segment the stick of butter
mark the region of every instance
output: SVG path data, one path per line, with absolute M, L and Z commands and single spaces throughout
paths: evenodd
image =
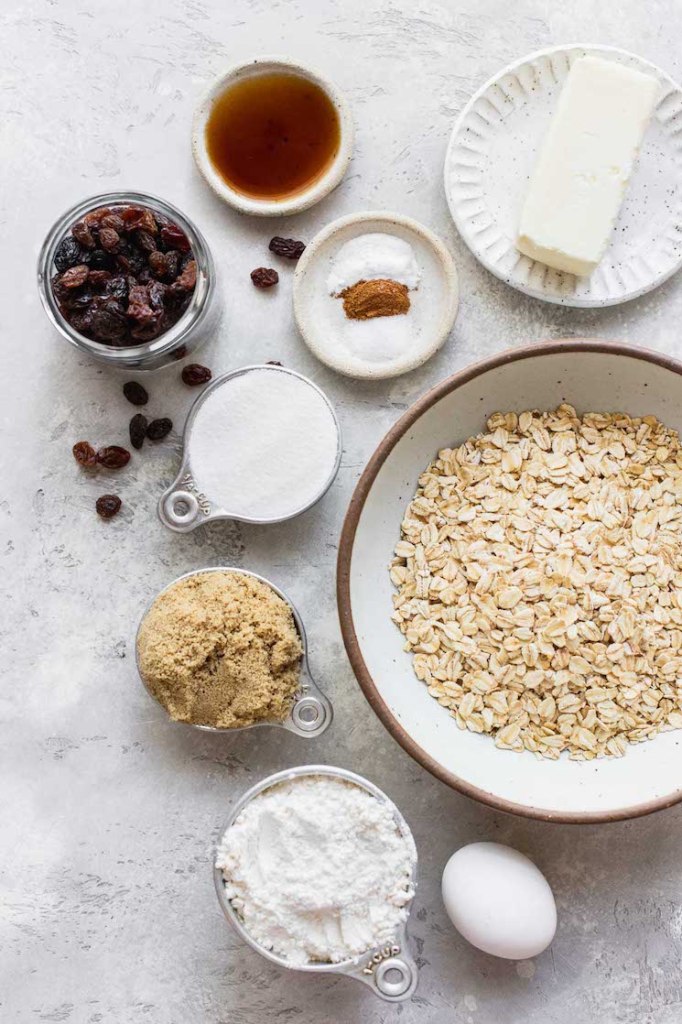
M 589 275 L 599 263 L 607 246 L 644 133 L 660 91 L 658 79 L 613 61 L 587 56 L 576 60 L 569 72 L 531 180 L 521 219 L 517 247 L 522 253 L 551 267 L 577 275 Z

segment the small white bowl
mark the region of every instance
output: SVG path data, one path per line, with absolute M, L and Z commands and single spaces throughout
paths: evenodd
M 314 205 L 340 184 L 352 156 L 354 129 L 350 108 L 345 98 L 338 88 L 318 71 L 285 57 L 263 56 L 231 67 L 211 85 L 196 110 L 193 123 L 192 144 L 194 159 L 201 174 L 218 197 L 240 211 L 259 216 L 282 216 L 297 213 Z M 328 170 L 310 186 L 285 199 L 262 199 L 246 195 L 230 187 L 215 168 L 208 154 L 205 139 L 206 125 L 215 101 L 238 81 L 271 73 L 289 73 L 310 81 L 323 90 L 333 104 L 339 118 L 340 136 L 338 152 Z
M 362 212 L 340 218 L 323 229 L 306 248 L 296 267 L 293 290 L 294 316 L 304 341 L 318 359 L 341 374 L 358 379 L 384 379 L 401 375 L 425 363 L 444 343 L 456 318 L 459 302 L 458 275 L 451 255 L 445 245 L 433 232 L 409 217 L 389 212 Z M 329 295 L 327 280 L 336 253 L 348 240 L 367 233 L 380 233 L 392 235 L 407 241 L 413 248 L 421 273 L 419 288 L 410 292 L 411 308 L 407 315 L 414 318 L 414 344 L 401 356 L 392 360 L 370 362 L 353 354 L 342 341 L 342 332 L 350 322 L 346 318 L 341 299 Z

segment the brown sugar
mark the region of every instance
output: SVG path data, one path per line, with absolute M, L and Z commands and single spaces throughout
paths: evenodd
M 262 581 L 226 570 L 222 572 L 198 573 L 177 582 L 159 596 L 143 620 L 137 642 L 139 670 L 151 693 L 176 721 L 228 729 L 268 721 L 281 721 L 286 717 L 299 681 L 302 646 L 290 606 Z
M 345 314 L 349 319 L 364 320 L 381 317 L 407 314 L 410 308 L 410 302 L 407 286 L 389 279 L 375 279 L 366 281 L 360 281 L 344 290 L 341 294 Z

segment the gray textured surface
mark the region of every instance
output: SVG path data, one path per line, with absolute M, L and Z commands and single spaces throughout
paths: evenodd
M 615 827 L 551 826 L 497 815 L 456 795 L 416 766 L 384 731 L 361 696 L 343 653 L 334 603 L 334 558 L 342 514 L 360 468 L 386 428 L 428 385 L 474 359 L 529 339 L 590 332 L 681 353 L 682 277 L 621 310 L 575 313 L 522 298 L 479 269 L 453 233 L 441 187 L 441 161 L 452 120 L 472 90 L 508 61 L 545 45 L 587 39 L 634 49 L 679 77 L 682 7 L 677 0 L 617 3 L 486 0 L 297 0 L 117 0 L 28 0 L 2 6 L 2 261 L 2 549 L 4 682 L 0 696 L 0 1018 L 4 1023 L 261 1024 L 266 1021 L 461 1024 L 526 1021 L 530 1024 L 672 1024 L 682 1017 L 679 809 Z M 82 196 L 122 185 L 158 192 L 194 215 L 212 245 L 226 293 L 226 320 L 220 336 L 202 357 L 218 371 L 256 359 L 279 358 L 317 380 L 337 404 L 346 440 L 342 471 L 324 503 L 295 523 L 263 530 L 220 524 L 182 539 L 164 531 L 154 519 L 155 496 L 174 472 L 175 460 L 165 447 L 147 451 L 119 479 L 127 510 L 110 525 L 97 521 L 91 507 L 102 486 L 78 473 L 69 451 L 74 440 L 120 441 L 130 412 L 116 376 L 79 357 L 51 331 L 36 298 L 33 264 L 44 233 L 56 215 Z M 419 993 L 400 1010 L 383 1004 L 354 982 L 283 974 L 237 942 L 221 918 L 212 888 L 210 852 L 231 798 L 262 775 L 298 762 L 332 762 L 367 774 L 398 802 L 413 828 L 421 856 L 421 883 L 410 926 L 421 966 Z M 179 573 L 211 563 L 239 563 L 267 575 L 290 592 L 307 621 L 313 670 L 335 701 L 337 716 L 332 732 L 315 744 L 267 729 L 226 738 L 197 735 L 169 725 L 138 684 L 132 642 L 139 612 L 155 591 Z M 443 235 L 453 250 L 461 274 L 462 302 L 458 323 L 443 352 L 425 368 L 391 384 L 349 384 L 314 361 L 299 341 L 291 320 L 287 269 L 276 295 L 256 294 L 247 279 L 275 228 L 306 238 L 338 214 L 383 207 L 413 215 Z M 201 88 L 230 62 L 262 52 L 284 52 L 319 63 L 348 92 L 357 120 L 357 152 L 346 181 L 331 198 L 285 225 L 238 218 L 214 199 L 192 168 L 189 144 L 190 113 Z M 460 844 L 483 837 L 507 841 L 530 854 L 545 871 L 557 894 L 561 925 L 552 949 L 532 964 L 504 963 L 475 952 L 452 931 L 440 905 L 439 874 L 449 854 Z M 190 402 L 173 369 L 151 377 L 152 411 L 181 420 Z

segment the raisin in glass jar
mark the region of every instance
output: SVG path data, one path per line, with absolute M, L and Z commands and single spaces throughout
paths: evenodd
M 132 192 L 116 192 L 90 197 L 68 210 L 52 227 L 41 249 L 38 265 L 38 281 L 41 300 L 48 316 L 61 335 L 79 350 L 110 366 L 152 369 L 182 358 L 205 340 L 217 324 L 218 312 L 214 266 L 206 241 L 193 223 L 174 206 L 148 194 Z M 78 330 L 79 323 L 89 324 L 88 313 L 96 309 L 114 335 L 117 328 L 116 317 L 125 326 L 125 319 L 139 337 L 127 337 L 103 341 Z M 119 225 L 122 216 L 129 216 L 132 208 L 150 211 L 154 220 L 148 223 L 132 221 L 116 242 L 116 230 L 106 238 L 111 251 L 99 253 L 103 235 L 95 211 L 105 209 L 108 224 Z M 89 263 L 89 277 L 84 284 L 71 289 L 62 288 L 62 296 L 69 303 L 69 313 L 62 310 L 55 291 L 54 276 L 63 277 L 54 261 L 58 251 L 63 254 L 58 263 L 79 275 L 78 265 Z M 150 250 L 158 244 L 158 258 L 163 260 L 172 247 L 173 230 L 177 226 L 180 251 L 173 254 L 168 273 L 154 274 L 138 248 L 139 242 Z M 154 334 L 153 310 L 146 307 L 150 285 L 154 286 L 151 303 L 170 324 L 148 339 L 144 334 Z M 191 259 L 196 265 L 196 284 L 182 295 L 182 270 Z M 89 214 L 94 219 L 97 241 L 80 237 L 87 228 Z M 152 326 L 125 315 L 129 311 L 147 313 Z M 61 244 L 69 238 L 75 253 L 72 260 Z M 81 225 L 78 243 L 71 238 L 74 224 Z M 115 287 L 120 277 L 125 295 L 116 294 Z M 168 244 L 161 241 L 165 229 L 171 240 Z M 156 224 L 157 232 L 145 230 Z

